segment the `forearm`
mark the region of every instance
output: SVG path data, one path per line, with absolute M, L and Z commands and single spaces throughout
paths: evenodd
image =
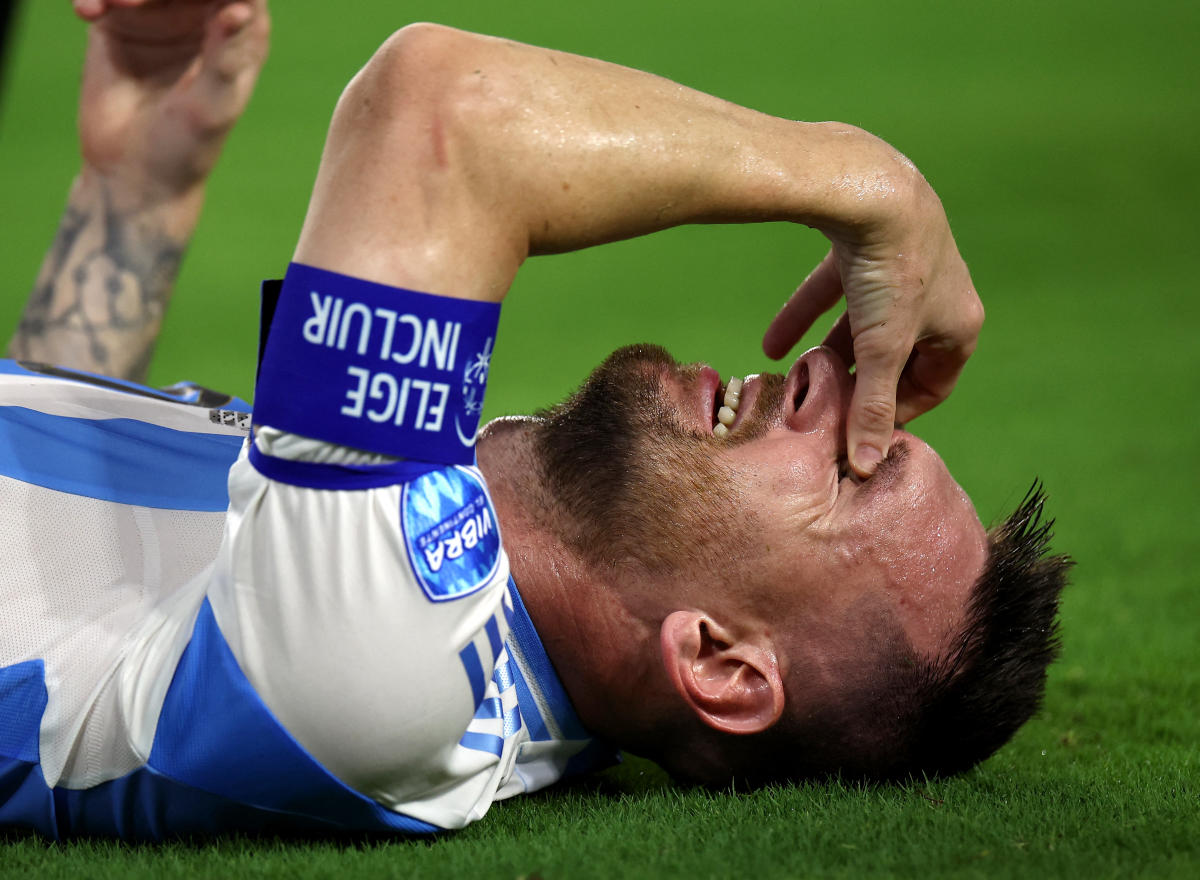
M 873 223 L 879 201 L 922 182 L 910 163 L 881 141 L 851 126 L 796 123 L 744 109 L 654 76 L 607 63 L 495 39 L 424 26 L 395 35 L 348 88 L 339 103 L 296 259 L 328 268 L 458 296 L 499 300 L 527 254 L 576 249 L 684 223 L 789 220 L 848 235 Z
M 198 186 L 181 195 L 147 205 L 129 196 L 105 177 L 85 168 L 73 183 L 64 215 L 8 350 L 16 358 L 56 364 L 137 381 L 144 380 L 181 259 L 198 218 L 203 200 L 203 186 Z
M 890 445 L 895 420 L 916 417 L 947 397 L 976 343 L 984 313 L 937 196 L 910 161 L 884 142 L 853 126 L 791 122 L 757 113 L 637 71 L 561 53 L 427 25 L 406 28 L 390 38 L 344 92 L 334 116 L 295 260 L 387 284 L 463 298 L 500 301 L 527 255 L 584 247 L 684 223 L 782 220 L 811 225 L 831 239 L 830 255 L 795 291 L 764 337 L 765 352 L 777 358 L 791 349 L 820 316 L 844 298 L 847 310 L 826 339 L 857 367 L 855 391 L 848 420 L 847 443 L 856 472 L 868 476 Z
M 495 200 L 517 206 L 518 227 L 527 235 L 533 253 L 571 250 L 685 223 L 783 220 L 817 226 L 845 220 L 847 185 L 860 190 L 873 186 L 887 162 L 894 177 L 912 168 L 880 140 L 857 128 L 836 123 L 808 123 L 776 118 L 693 90 L 657 76 L 592 59 L 501 41 L 490 41 L 470 76 L 481 80 L 489 63 L 506 79 L 502 97 L 480 95 L 483 119 L 464 120 L 473 177 L 495 183 Z M 481 93 L 496 88 L 479 81 Z
M 206 183 L 227 135 L 245 107 L 267 52 L 269 21 L 265 0 L 162 2 L 158 0 L 91 0 L 74 4 L 79 15 L 91 23 L 79 105 L 79 133 L 83 167 L 70 192 L 68 206 L 9 349 L 10 355 L 138 380 L 144 379 L 181 259 L 199 217 Z

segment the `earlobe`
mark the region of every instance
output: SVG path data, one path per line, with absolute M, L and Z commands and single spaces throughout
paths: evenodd
M 668 675 L 675 689 L 701 719 L 711 727 L 728 733 L 749 734 L 765 730 L 774 724 L 782 713 L 785 701 L 783 685 L 774 648 L 765 634 L 753 633 L 734 635 L 702 612 L 681 610 L 669 614 L 660 628 L 661 650 Z

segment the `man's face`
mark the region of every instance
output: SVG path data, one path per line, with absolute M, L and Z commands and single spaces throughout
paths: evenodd
M 803 616 L 813 622 L 851 621 L 864 602 L 885 602 L 920 653 L 937 653 L 961 619 L 967 592 L 982 568 L 986 551 L 985 534 L 970 502 L 931 448 L 913 435 L 896 430 L 890 454 L 871 478 L 859 481 L 846 467 L 846 419 L 854 378 L 834 352 L 820 347 L 803 354 L 785 376 L 766 374 L 747 378 L 727 434 L 716 427 L 726 387 L 713 369 L 700 365 L 680 366 L 659 348 L 642 346 L 620 350 L 603 363 L 573 398 L 549 413 L 538 446 L 559 498 L 566 496 L 580 531 L 579 547 L 594 558 L 615 563 L 630 556 L 652 572 L 671 572 L 770 618 Z

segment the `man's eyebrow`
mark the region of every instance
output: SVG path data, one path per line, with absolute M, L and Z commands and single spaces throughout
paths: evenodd
M 874 473 L 862 481 L 869 495 L 873 495 L 889 488 L 902 478 L 906 463 L 910 454 L 910 448 L 905 440 L 899 440 L 892 444 L 886 456 L 881 460 Z

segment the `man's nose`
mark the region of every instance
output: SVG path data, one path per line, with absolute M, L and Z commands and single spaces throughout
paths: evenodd
M 806 433 L 820 432 L 831 444 L 836 444 L 837 456 L 845 453 L 846 417 L 854 387 L 853 378 L 839 355 L 830 348 L 818 347 L 805 352 L 792 367 L 787 378 L 786 389 L 792 396 L 792 411 L 786 419 L 788 427 L 796 431 Z

